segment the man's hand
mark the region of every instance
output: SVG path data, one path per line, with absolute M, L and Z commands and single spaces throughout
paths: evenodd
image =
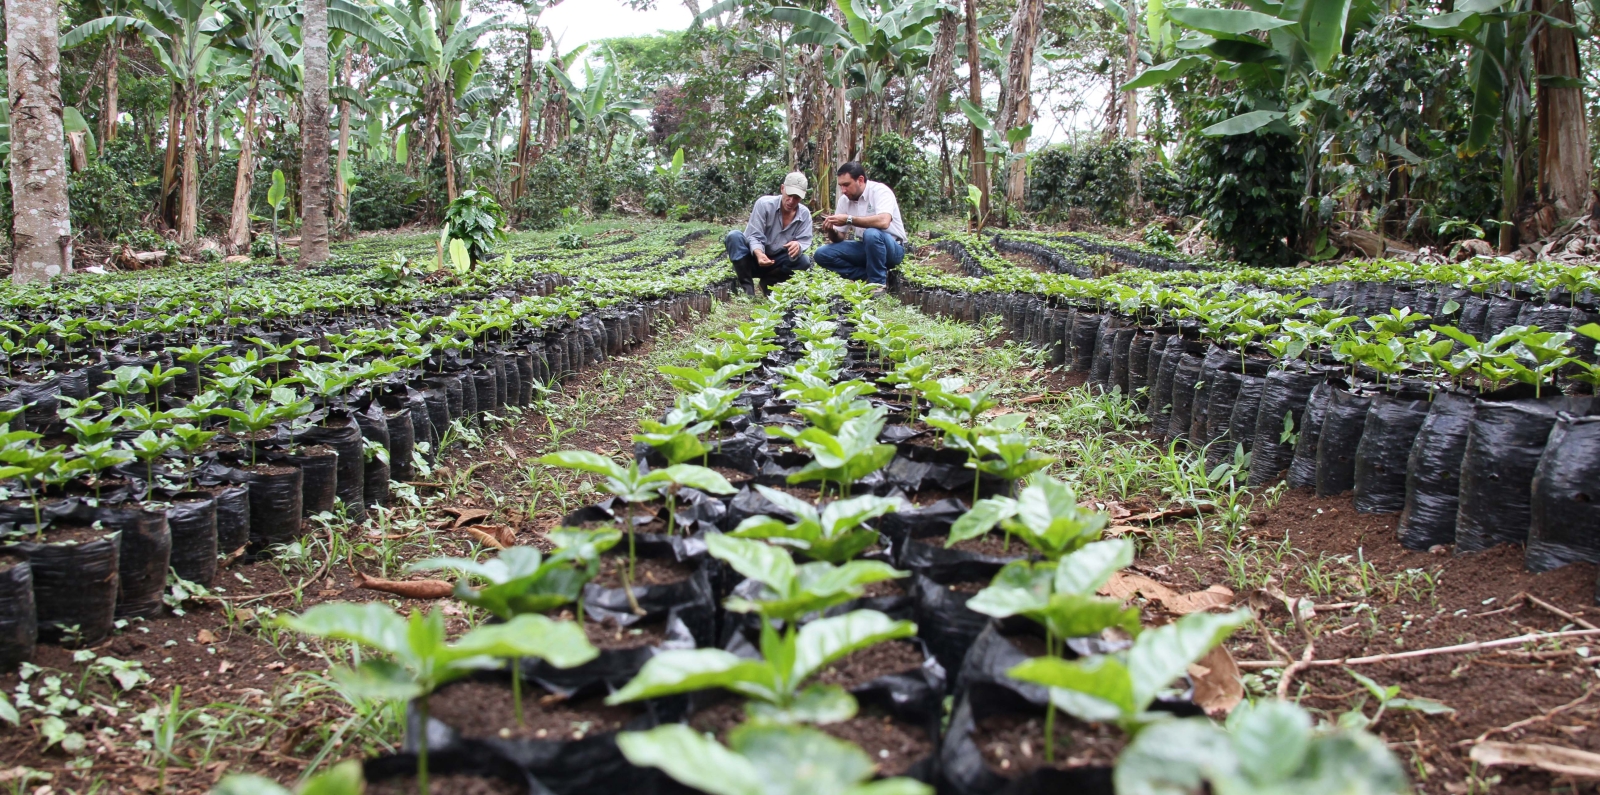
M 754 248 L 753 253 L 759 265 L 763 267 L 771 267 L 774 263 L 772 259 L 768 256 L 764 250 Z
M 842 227 L 847 225 L 848 216 L 845 214 L 835 214 L 824 217 L 824 222 L 825 226 L 835 226 Z
M 801 244 L 797 241 L 790 241 L 785 244 L 785 250 L 792 261 L 799 257 L 801 250 Z

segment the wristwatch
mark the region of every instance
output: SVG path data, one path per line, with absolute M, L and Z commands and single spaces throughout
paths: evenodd
M 853 215 L 847 215 L 846 226 L 853 226 Z

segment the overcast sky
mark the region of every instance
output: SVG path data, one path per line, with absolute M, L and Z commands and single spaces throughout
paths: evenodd
M 647 35 L 663 30 L 682 30 L 688 27 L 692 18 L 686 7 L 676 0 L 661 0 L 654 11 L 633 11 L 619 0 L 566 0 L 559 5 L 544 12 L 539 20 L 559 39 L 562 51 L 568 51 L 581 44 L 599 39 Z

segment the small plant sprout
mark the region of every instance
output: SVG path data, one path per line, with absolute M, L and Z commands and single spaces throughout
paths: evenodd
M 630 593 L 635 563 L 634 505 L 665 497 L 668 503 L 669 535 L 673 530 L 675 519 L 675 501 L 677 490 L 685 486 L 716 494 L 732 494 L 735 490 L 724 477 L 712 470 L 687 464 L 678 464 L 658 470 L 641 472 L 637 460 L 624 467 L 608 458 L 586 451 L 562 451 L 541 456 L 536 463 L 599 474 L 606 478 L 603 489 L 629 506 L 624 528 L 629 541 L 628 589 Z
M 409 565 L 408 571 L 450 570 L 462 575 L 455 584 L 454 597 L 465 603 L 483 609 L 500 620 L 509 620 L 518 615 L 547 612 L 574 602 L 578 603 L 578 622 L 582 621 L 582 588 L 597 572 L 561 552 L 545 558 L 537 548 L 517 546 L 505 549 L 495 558 L 481 563 L 467 558 L 431 558 Z M 511 665 L 514 707 L 519 727 L 523 722 L 521 665 L 519 659 Z M 600 553 L 620 541 L 620 532 L 603 530 L 584 534 Z M 471 576 L 488 582 L 475 588 L 469 582 Z
M 866 522 L 896 510 L 898 504 L 895 500 L 868 495 L 833 501 L 819 512 L 810 502 L 762 485 L 755 485 L 755 490 L 768 501 L 798 518 L 794 523 L 788 523 L 771 516 L 753 516 L 744 520 L 730 535 L 740 538 L 760 538 L 803 551 L 811 559 L 842 565 L 879 541 L 877 531 L 865 526 Z
M 713 534 L 706 539 L 712 555 L 763 586 L 761 599 L 730 598 L 724 605 L 731 611 L 761 615 L 761 660 L 748 660 L 721 649 L 669 650 L 650 659 L 633 680 L 606 700 L 609 705 L 718 687 L 747 696 L 750 716 L 781 722 L 831 723 L 853 718 L 857 707 L 854 697 L 836 685 L 802 685 L 812 675 L 837 659 L 884 641 L 913 636 L 916 626 L 870 610 L 860 610 L 799 625 L 802 617 L 857 598 L 867 584 L 906 575 L 878 561 L 853 561 L 841 566 L 819 561 L 796 566 L 788 551 L 762 542 Z
M 125 443 L 131 453 L 145 464 L 147 483 L 154 483 L 154 462 L 176 446 L 178 441 L 174 436 L 167 434 L 158 434 L 150 430 L 146 430 L 130 441 Z
M 847 494 L 851 486 L 859 479 L 886 466 L 897 451 L 893 445 L 877 443 L 877 439 L 885 423 L 885 409 L 880 407 L 871 413 L 844 421 L 837 434 L 831 434 L 819 428 L 809 427 L 794 436 L 794 443 L 812 453 L 814 459 L 799 471 L 787 477 L 790 483 L 820 482 L 819 492 L 824 493 L 829 482 L 836 484 L 841 494 Z
M 668 415 L 668 422 L 663 423 L 645 419 L 640 423 L 644 433 L 633 435 L 633 442 L 651 445 L 671 466 L 696 459 L 701 459 L 703 463 L 709 454 L 709 450 L 699 437 L 712 428 L 712 422 L 695 422 L 692 415 L 687 416 L 675 410 Z
M 560 668 L 574 667 L 597 657 L 599 652 L 587 641 L 582 628 L 571 622 L 560 622 L 535 614 L 520 614 L 505 623 L 479 626 L 447 644 L 443 614 L 436 610 L 423 614 L 413 611 L 407 619 L 382 603 L 330 603 L 317 606 L 299 616 L 281 617 L 277 624 L 303 634 L 326 639 L 348 641 L 388 657 L 364 659 L 354 667 L 334 667 L 333 680 L 351 697 L 413 701 L 419 711 L 423 728 L 418 734 L 417 777 L 421 794 L 428 795 L 428 697 L 441 686 L 478 670 L 497 668 L 507 658 L 538 657 Z
M 1070 661 L 1054 657 L 1034 657 L 1008 670 L 1009 677 L 1047 687 L 1051 704 L 1086 722 L 1113 722 L 1133 736 L 1142 728 L 1165 717 L 1162 713 L 1150 713 L 1149 708 L 1161 691 L 1186 673 L 1188 666 L 1204 656 L 1239 627 L 1252 620 L 1250 612 L 1244 609 L 1225 614 L 1192 613 L 1173 623 L 1141 632 L 1128 651 Z
M 1109 521 L 1108 514 L 1080 507 L 1076 493 L 1067 485 L 1052 478 L 1036 476 L 1017 498 L 993 497 L 978 501 L 969 512 L 956 520 L 950 531 L 947 546 L 984 535 L 998 524 L 1006 530 L 1006 547 L 1014 534 L 1048 560 L 1054 560 L 1099 538 Z

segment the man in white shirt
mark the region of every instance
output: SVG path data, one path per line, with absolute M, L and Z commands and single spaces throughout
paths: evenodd
M 815 258 L 817 264 L 846 278 L 886 286 L 888 269 L 900 265 L 905 252 L 906 232 L 898 203 L 892 189 L 882 183 L 869 181 L 860 163 L 852 161 L 840 166 L 837 172 L 838 195 L 835 214 L 824 217 L 822 227 L 831 243 L 817 250 Z
M 755 279 L 760 278 L 763 294 L 773 285 L 786 280 L 796 271 L 810 268 L 811 264 L 805 252 L 812 242 L 813 226 L 810 211 L 802 202 L 808 189 L 807 176 L 801 172 L 791 172 L 786 177 L 778 195 L 764 196 L 756 200 L 745 230 L 732 230 L 724 237 L 725 248 L 734 268 L 739 287 L 750 296 L 755 294 Z

